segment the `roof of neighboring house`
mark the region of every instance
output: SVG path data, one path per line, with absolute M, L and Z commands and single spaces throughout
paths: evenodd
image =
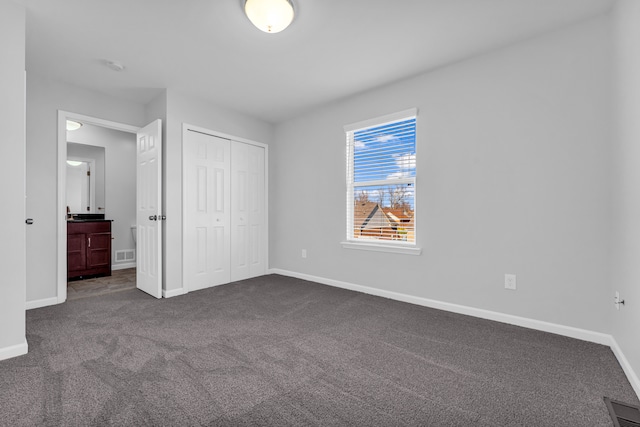
M 413 211 L 412 211 L 405 209 L 401 209 L 383 208 L 383 211 L 389 216 L 393 218 L 398 221 L 405 221 L 409 220 L 413 218 Z
M 372 229 L 393 227 L 395 224 L 400 222 L 399 220 L 391 218 L 379 204 L 375 202 L 356 202 L 354 205 L 354 229 Z
M 363 227 L 367 223 L 369 219 L 373 214 L 379 207 L 378 203 L 372 202 L 355 202 L 354 207 L 354 227 L 359 229 Z

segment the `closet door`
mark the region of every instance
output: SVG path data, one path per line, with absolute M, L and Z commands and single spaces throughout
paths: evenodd
M 224 139 L 192 131 L 188 131 L 183 142 L 185 187 L 186 199 L 183 244 L 185 279 L 189 291 L 192 291 L 230 282 L 230 140 Z
M 231 280 L 236 281 L 258 276 L 265 274 L 266 268 L 265 258 L 266 244 L 265 221 L 265 170 L 264 163 L 265 159 L 264 148 L 248 144 L 232 141 L 231 150 L 231 190 L 232 198 L 231 221 Z

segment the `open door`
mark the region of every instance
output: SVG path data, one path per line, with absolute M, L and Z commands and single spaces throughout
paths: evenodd
M 137 254 L 137 288 L 157 298 L 161 298 L 162 294 L 162 221 L 164 217 L 161 212 L 162 204 L 162 145 L 161 120 L 158 119 L 137 132 Z

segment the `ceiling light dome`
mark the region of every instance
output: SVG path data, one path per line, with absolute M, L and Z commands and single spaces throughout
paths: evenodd
M 246 0 L 244 8 L 247 16 L 252 23 L 259 29 L 268 33 L 277 33 L 287 28 L 294 18 L 294 11 L 292 3 L 288 0 Z
M 73 131 L 79 129 L 81 126 L 82 128 L 82 123 L 76 121 L 68 120 L 66 122 L 66 130 L 69 131 Z

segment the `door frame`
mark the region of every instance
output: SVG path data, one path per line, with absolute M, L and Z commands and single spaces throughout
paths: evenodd
M 264 197 L 265 245 L 264 249 L 265 259 L 265 274 L 269 269 L 269 170 L 269 148 L 268 144 L 263 143 L 197 126 L 182 123 L 182 148 L 181 152 L 182 158 L 182 173 L 181 177 L 182 181 L 182 243 L 184 246 L 184 238 L 186 234 L 186 229 L 187 203 L 186 199 L 187 191 L 187 183 L 185 178 L 186 160 L 184 153 L 185 147 L 186 136 L 189 131 L 193 131 L 217 137 L 264 148 L 265 152 L 264 163 L 264 180 L 265 188 Z M 184 257 L 185 252 L 183 247 L 181 260 L 182 268 L 182 293 L 189 293 Z
M 57 252 L 57 302 L 62 303 L 66 301 L 67 297 L 67 239 L 66 198 L 66 171 L 67 149 L 67 140 L 66 119 L 75 120 L 84 123 L 135 134 L 142 128 L 135 126 L 66 111 L 58 110 L 57 149 L 58 156 L 57 165 Z

